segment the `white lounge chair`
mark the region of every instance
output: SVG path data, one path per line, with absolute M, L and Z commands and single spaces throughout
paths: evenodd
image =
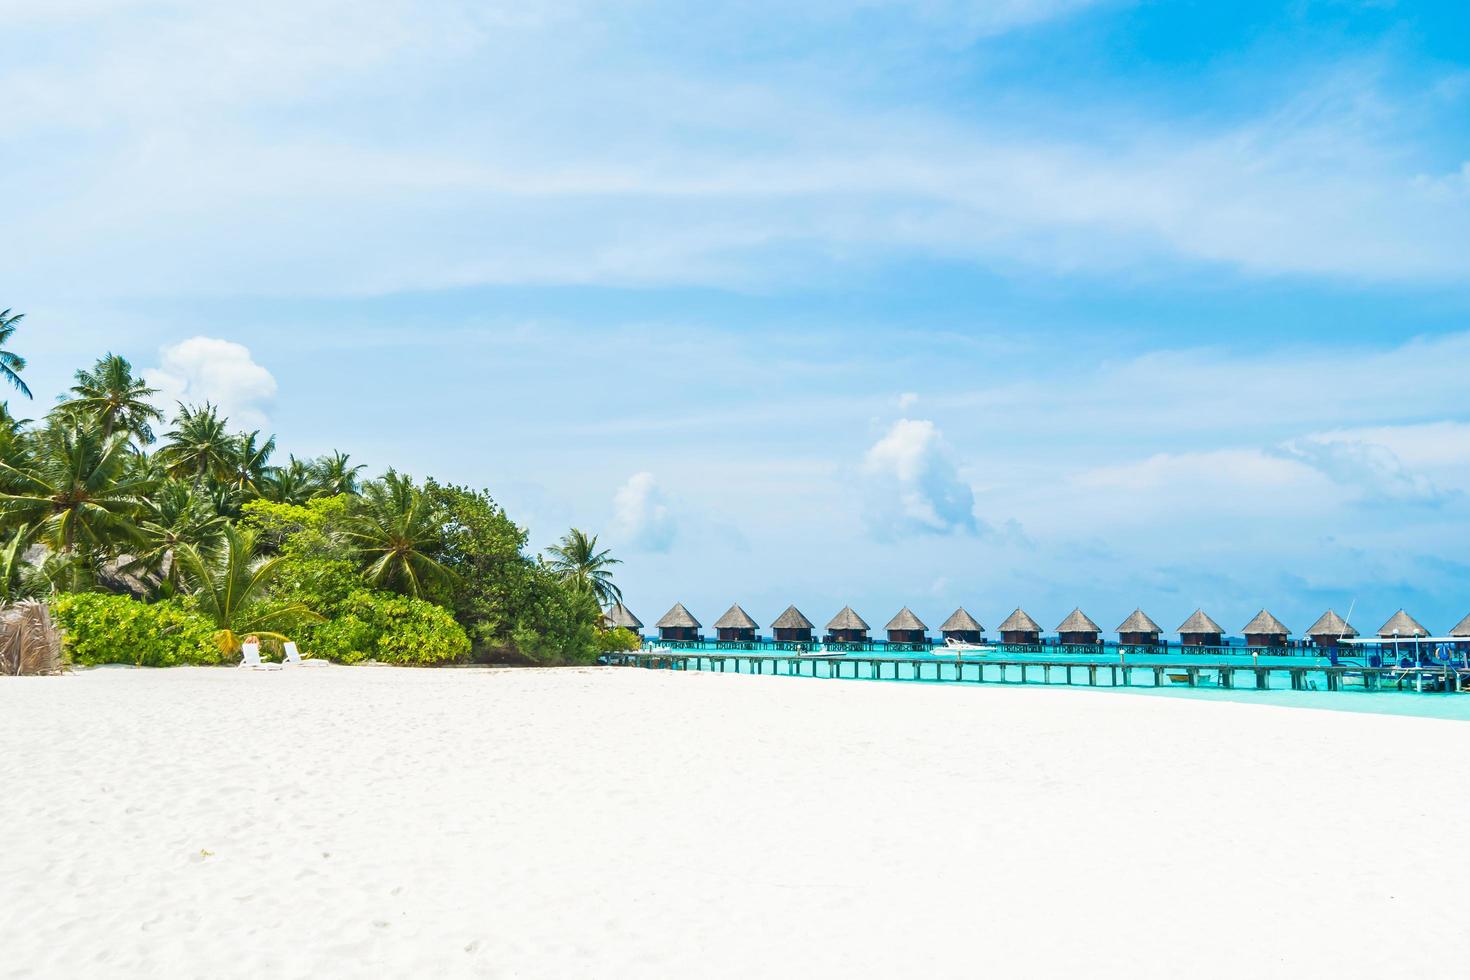
M 278 670 L 282 668 L 280 664 L 262 662 L 260 655 L 259 644 L 251 642 L 242 643 L 242 660 L 236 669 L 269 670 Z
M 297 644 L 293 641 L 286 641 L 283 646 L 284 652 L 283 666 L 297 666 L 312 667 L 325 665 L 325 661 L 312 658 L 303 658 L 300 654 Z

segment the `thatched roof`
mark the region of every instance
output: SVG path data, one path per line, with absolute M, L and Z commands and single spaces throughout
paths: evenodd
M 870 629 L 869 625 L 849 606 L 845 606 L 827 625 L 827 630 L 866 630 Z
M 941 625 L 941 632 L 956 631 L 963 631 L 984 632 L 984 627 L 961 606 Z
M 1181 634 L 1224 634 L 1224 629 L 1200 609 L 1197 609 L 1179 628 L 1177 632 Z
M 1359 632 L 1333 610 L 1329 609 L 1307 631 L 1306 635 L 1316 637 L 1321 636 L 1344 637 L 1359 637 Z
M 814 629 L 814 624 L 803 615 L 794 605 L 790 605 L 772 624 L 772 628 L 787 629 Z
M 1162 633 L 1161 627 L 1139 609 L 1136 610 L 1117 628 L 1116 632 L 1123 633 Z
M 1402 637 L 1421 636 L 1428 636 L 1430 632 L 1410 616 L 1401 608 L 1377 631 L 1380 637 L 1398 636 Z
M 1291 632 L 1282 622 L 1267 611 L 1263 609 L 1243 628 L 1243 636 L 1272 636 L 1285 637 L 1290 636 Z
M 884 630 L 919 631 L 927 631 L 927 626 L 905 605 L 887 624 Z
M 1449 635 L 1453 637 L 1470 637 L 1470 615 L 1467 615 L 1459 624 L 1452 629 Z
M 1002 622 L 999 628 L 1000 632 L 1033 632 L 1040 633 L 1043 629 L 1034 619 L 1018 607 L 1006 620 Z
M 701 628 L 700 624 L 681 602 L 677 602 L 655 625 L 658 629 L 669 628 Z
M 609 628 L 624 628 L 636 631 L 643 627 L 643 623 L 622 604 L 618 603 L 609 608 L 604 614 L 604 623 Z
M 1057 633 L 1075 633 L 1088 632 L 1101 633 L 1100 627 L 1080 610 L 1080 608 L 1076 608 L 1057 626 Z
M 52 621 L 45 603 L 35 600 L 25 600 L 0 608 L 0 674 L 9 675 L 58 673 L 63 669 L 64 656 L 61 634 Z
M 746 613 L 737 603 L 731 606 L 729 610 L 720 617 L 714 624 L 714 629 L 758 629 L 758 625 L 755 620 Z

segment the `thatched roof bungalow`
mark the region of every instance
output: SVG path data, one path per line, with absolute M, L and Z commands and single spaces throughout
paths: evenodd
M 942 624 L 940 630 L 942 637 L 946 640 L 952 639 L 958 642 L 971 643 L 980 643 L 983 639 L 984 627 L 970 614 L 961 606 Z
M 1459 639 L 1470 639 L 1470 615 L 1467 615 L 1460 623 L 1451 630 L 1449 636 Z
M 1039 644 L 1042 628 L 1031 616 L 1018 607 L 999 627 L 1003 644 L 1032 645 Z
M 682 603 L 678 602 L 655 624 L 661 640 L 686 642 L 701 640 L 699 632 L 701 625 Z
M 926 642 L 927 627 L 906 605 L 886 624 L 885 631 L 888 642 L 904 644 L 921 644 Z
M 1430 636 L 1429 631 L 1404 611 L 1400 609 L 1381 627 L 1377 634 L 1380 638 L 1387 639 L 1398 638 L 1402 639 L 1424 637 Z
M 1332 648 L 1338 646 L 1341 640 L 1359 637 L 1359 632 L 1333 610 L 1329 609 L 1309 628 L 1306 634 L 1315 646 L 1322 648 Z
M 1138 608 L 1117 628 L 1120 644 L 1126 646 L 1158 646 L 1162 628 Z
M 1178 628 L 1182 646 L 1211 647 L 1223 646 L 1223 628 L 1199 608 Z
M 811 643 L 813 639 L 814 624 L 797 609 L 794 605 L 790 605 L 772 624 L 773 639 L 777 642 L 804 643 Z
M 714 623 L 718 640 L 730 642 L 754 642 L 759 625 L 736 603 Z
M 1100 642 L 1100 627 L 1077 607 L 1057 627 L 1059 642 L 1063 645 L 1097 646 Z
M 1264 608 L 1244 627 L 1243 633 L 1249 647 L 1285 647 L 1291 634 L 1291 630 Z
M 869 641 L 869 625 L 849 606 L 845 606 L 827 625 L 827 641 L 841 643 L 860 643 Z
M 604 612 L 603 619 L 605 629 L 623 628 L 628 630 L 636 635 L 640 634 L 644 624 L 621 603 L 617 603 Z

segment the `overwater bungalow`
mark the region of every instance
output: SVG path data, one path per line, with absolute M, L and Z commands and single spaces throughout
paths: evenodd
M 701 639 L 699 632 L 701 625 L 682 603 L 678 601 L 656 624 L 661 640 L 685 642 L 697 641 Z
M 1264 608 L 1245 626 L 1243 631 L 1248 647 L 1286 647 L 1291 630 Z
M 952 639 L 957 642 L 970 643 L 979 643 L 983 641 L 984 627 L 970 614 L 961 606 L 945 620 L 940 629 L 943 639 L 947 641 Z
M 885 628 L 886 637 L 889 643 L 910 644 L 921 644 L 926 642 L 927 627 L 906 605 L 888 622 Z
M 729 642 L 755 642 L 758 624 L 736 603 L 714 623 L 718 640 Z
M 1451 630 L 1450 635 L 1458 641 L 1455 645 L 1457 649 L 1463 649 L 1470 645 L 1470 615 L 1467 615 L 1460 623 Z
M 1182 646 L 1209 647 L 1223 647 L 1223 628 L 1199 608 L 1178 628 Z
M 1320 648 L 1332 648 L 1338 646 L 1341 640 L 1359 637 L 1359 632 L 1333 610 L 1329 609 L 1309 628 L 1306 634 L 1313 644 Z
M 794 605 L 790 605 L 772 624 L 773 639 L 777 642 L 796 643 L 812 643 L 813 639 L 814 624 L 803 615 Z
M 849 606 L 845 606 L 827 625 L 826 642 L 847 643 L 863 643 L 869 641 L 869 625 Z
M 999 627 L 1003 644 L 1012 645 L 1039 645 L 1042 628 L 1031 616 L 1018 607 Z
M 640 635 L 644 624 L 621 603 L 617 603 L 604 612 L 603 621 L 606 629 L 624 628 L 636 635 Z
M 1138 608 L 1117 628 L 1120 646 L 1158 646 L 1162 628 Z
M 1382 639 L 1426 637 L 1430 635 L 1428 630 L 1407 614 L 1404 610 L 1400 609 L 1381 627 L 1377 634 Z
M 1077 607 L 1060 623 L 1057 629 L 1060 644 L 1067 645 L 1096 646 L 1100 644 L 1101 628 Z

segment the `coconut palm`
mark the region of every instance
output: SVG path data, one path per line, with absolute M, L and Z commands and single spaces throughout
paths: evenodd
M 259 442 L 260 432 L 256 430 L 236 437 L 229 462 L 230 471 L 226 482 L 232 490 L 247 497 L 262 497 L 262 487 L 270 472 L 269 459 L 276 447 L 276 439 L 273 434 L 263 443 Z
M 316 481 L 325 495 L 332 496 L 344 494 L 355 495 L 359 493 L 359 474 L 366 466 L 362 464 L 348 466 L 350 455 L 334 450 L 331 455 L 317 458 L 311 465 Z
M 612 579 L 611 567 L 622 562 L 611 557 L 609 549 L 597 550 L 598 538 L 573 527 L 557 544 L 546 549 L 551 558 L 547 565 L 563 580 L 596 597 L 600 605 L 607 606 L 621 603 L 623 595 Z
M 182 581 L 191 590 L 196 610 L 213 621 L 217 631 L 215 638 L 220 650 L 227 654 L 239 653 L 243 637 L 253 634 L 282 641 L 288 639 L 280 631 L 304 622 L 322 620 L 320 616 L 301 603 L 272 603 L 268 596 L 269 587 L 282 569 L 280 557 L 258 559 L 255 532 L 226 524 L 217 545 L 205 549 L 188 543 L 180 546 L 176 556 L 181 568 Z
M 7 604 L 22 599 L 34 597 L 47 591 L 42 580 L 36 575 L 34 567 L 26 561 L 26 553 L 34 541 L 28 527 L 20 527 L 0 547 L 0 601 Z
M 210 478 L 224 478 L 233 471 L 237 447 L 236 440 L 227 430 L 227 420 L 219 415 L 216 407 L 207 403 L 201 407 L 180 404 L 173 430 L 166 435 L 166 442 L 157 455 L 172 476 L 201 483 Z
M 456 578 L 454 572 L 432 557 L 430 552 L 441 546 L 443 535 L 442 522 L 427 499 L 409 478 L 390 470 L 383 478 L 366 485 L 357 504 L 343 519 L 342 536 L 359 553 L 365 578 L 374 586 L 417 597 L 439 586 L 451 584 Z
M 8 308 L 0 312 L 0 375 L 28 398 L 33 398 L 32 393 L 20 376 L 20 372 L 26 367 L 26 361 L 22 357 L 5 348 L 13 335 L 20 321 L 24 319 L 24 314 L 13 314 Z
M 63 420 L 37 433 L 33 443 L 16 462 L 0 461 L 3 489 L 0 493 L 0 528 L 33 527 L 36 538 L 66 557 L 79 550 L 91 553 L 112 553 L 139 540 L 135 518 L 156 482 L 147 468 L 136 464 L 126 434 L 119 432 L 104 438 L 98 429 Z
M 315 498 L 323 496 L 323 491 L 317 475 L 309 464 L 291 455 L 286 466 L 272 468 L 262 481 L 261 494 L 264 498 L 275 502 L 302 505 Z
M 93 369 L 76 371 L 76 384 L 70 388 L 73 397 L 63 402 L 62 408 L 94 418 L 101 424 L 103 436 L 109 436 L 115 431 L 128 432 L 140 446 L 151 444 L 156 440 L 150 423 L 163 420 L 163 415 L 148 399 L 158 392 L 133 375 L 131 364 L 120 356 L 110 353 L 97 362 Z
M 188 482 L 170 480 L 162 485 L 147 502 L 138 523 L 140 538 L 134 559 L 123 569 L 127 573 L 149 575 L 166 595 L 177 593 L 181 585 L 181 568 L 176 555 L 184 545 L 208 550 L 218 543 L 228 522 L 216 509 L 210 498 Z

